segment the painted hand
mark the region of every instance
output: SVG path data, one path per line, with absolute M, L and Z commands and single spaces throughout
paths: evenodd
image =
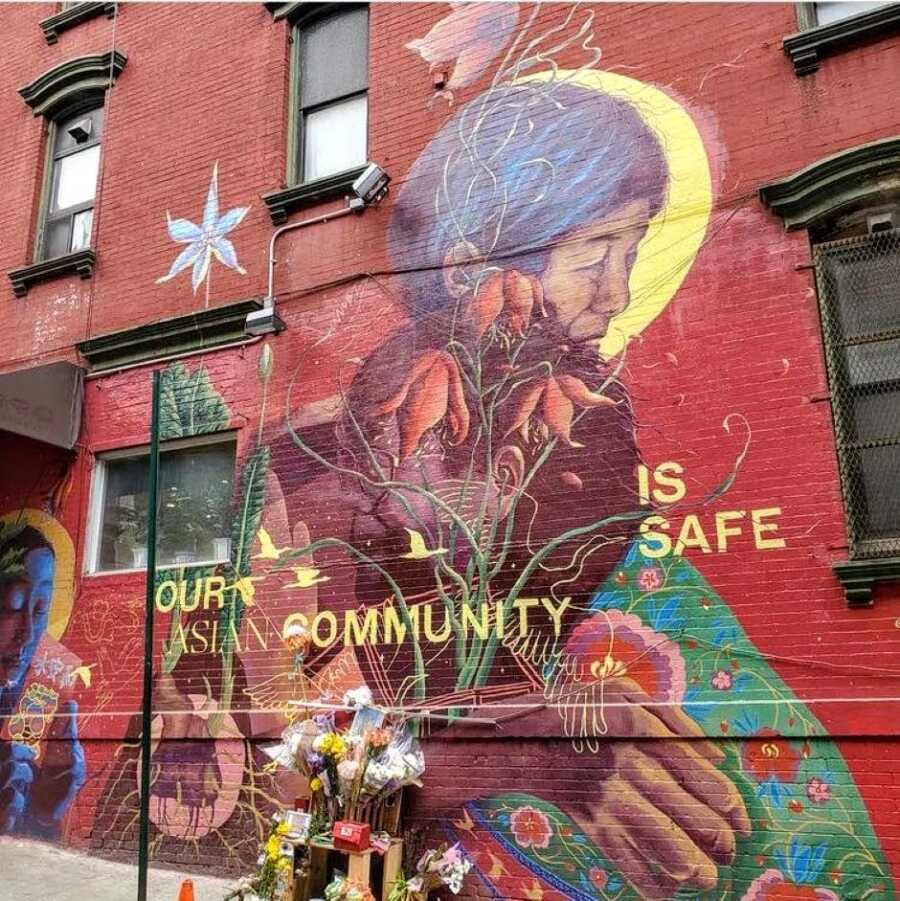
M 586 751 L 560 765 L 579 771 L 583 787 L 582 800 L 561 806 L 644 899 L 670 899 L 680 887 L 706 890 L 714 888 L 718 881 L 718 866 L 730 864 L 736 851 L 736 834 L 748 836 L 751 827 L 741 795 L 731 781 L 718 767 L 725 757 L 679 707 L 655 703 L 632 679 L 609 676 L 592 704 L 568 695 L 549 701 L 542 693 L 515 699 L 519 712 L 503 717 L 501 703 L 479 707 L 471 715 L 499 719 L 505 731 L 524 736 L 564 734 L 590 738 L 597 752 Z M 531 791 L 529 784 L 516 787 Z
M 61 715 L 57 714 L 44 745 L 44 754 L 40 762 L 40 768 L 35 777 L 28 813 L 37 830 L 48 837 L 55 837 L 63 818 L 83 785 L 86 777 L 85 753 L 79 739 L 77 720 L 78 706 L 75 701 L 69 701 Z
M 34 753 L 28 746 L 15 742 L 1 742 L 0 747 L 0 834 L 14 832 L 24 816 L 27 807 L 34 775 Z
M 668 899 L 682 886 L 702 890 L 714 889 L 718 880 L 717 866 L 732 863 L 736 847 L 736 833 L 746 836 L 750 834 L 750 824 L 742 798 L 730 779 L 718 769 L 725 756 L 679 707 L 655 704 L 632 679 L 611 677 L 604 686 L 603 709 L 595 712 L 610 739 L 602 743 L 598 754 L 601 774 L 596 796 L 586 800 L 570 812 L 579 825 L 646 899 Z

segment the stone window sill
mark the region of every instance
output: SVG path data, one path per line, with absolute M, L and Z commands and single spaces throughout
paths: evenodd
M 821 59 L 846 47 L 874 37 L 880 37 L 900 31 L 900 3 L 895 3 L 858 14 L 839 21 L 816 27 L 783 38 L 783 48 L 793 63 L 796 75 L 800 76 L 813 73 L 818 69 Z
M 832 568 L 844 589 L 848 606 L 852 608 L 873 607 L 873 588 L 877 582 L 900 581 L 900 557 L 891 557 L 842 561 L 834 564 Z
M 206 309 L 88 339 L 75 346 L 88 363 L 92 372 L 100 372 L 176 355 L 207 350 L 246 339 L 245 320 L 249 313 L 262 307 L 262 301 L 256 297 L 223 306 Z
M 76 273 L 81 279 L 91 279 L 96 261 L 96 253 L 90 249 L 85 249 L 9 271 L 8 276 L 16 296 L 25 297 L 31 285 Z
M 49 45 L 57 43 L 60 33 L 90 19 L 103 15 L 110 19 L 115 16 L 116 8 L 116 2 L 81 2 L 42 20 L 40 26 Z
M 364 170 L 365 165 L 346 171 L 263 195 L 263 199 L 269 211 L 272 222 L 276 225 L 284 224 L 291 213 L 323 202 L 342 198 L 351 194 L 352 184 Z

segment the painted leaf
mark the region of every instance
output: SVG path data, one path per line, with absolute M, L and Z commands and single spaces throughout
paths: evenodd
M 192 374 L 184 363 L 178 362 L 170 365 L 162 372 L 160 392 L 160 439 L 165 440 L 215 432 L 227 428 L 231 418 L 230 412 L 222 397 L 213 387 L 206 368 L 202 365 Z

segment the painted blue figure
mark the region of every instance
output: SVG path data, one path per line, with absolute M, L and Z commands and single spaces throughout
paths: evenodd
M 63 818 L 84 782 L 86 773 L 84 752 L 77 731 L 77 702 L 63 699 L 74 682 L 72 657 L 47 633 L 56 563 L 52 548 L 37 529 L 26 527 L 0 547 L 0 560 L 7 565 L 0 572 L 0 772 L 0 833 L 24 833 L 50 839 L 59 838 Z

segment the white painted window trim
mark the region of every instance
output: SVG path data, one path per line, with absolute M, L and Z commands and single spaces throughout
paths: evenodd
M 150 445 L 144 444 L 130 447 L 101 452 L 96 455 L 92 474 L 86 533 L 83 572 L 84 576 L 118 576 L 144 572 L 144 568 L 134 569 L 98 569 L 101 542 L 102 520 L 107 478 L 107 462 L 149 455 Z M 167 451 L 224 443 L 237 444 L 237 432 L 232 429 L 219 432 L 160 442 L 160 456 Z M 193 561 L 185 566 L 196 567 L 217 565 L 230 562 L 226 560 Z M 175 564 L 157 565 L 156 571 L 175 568 Z

